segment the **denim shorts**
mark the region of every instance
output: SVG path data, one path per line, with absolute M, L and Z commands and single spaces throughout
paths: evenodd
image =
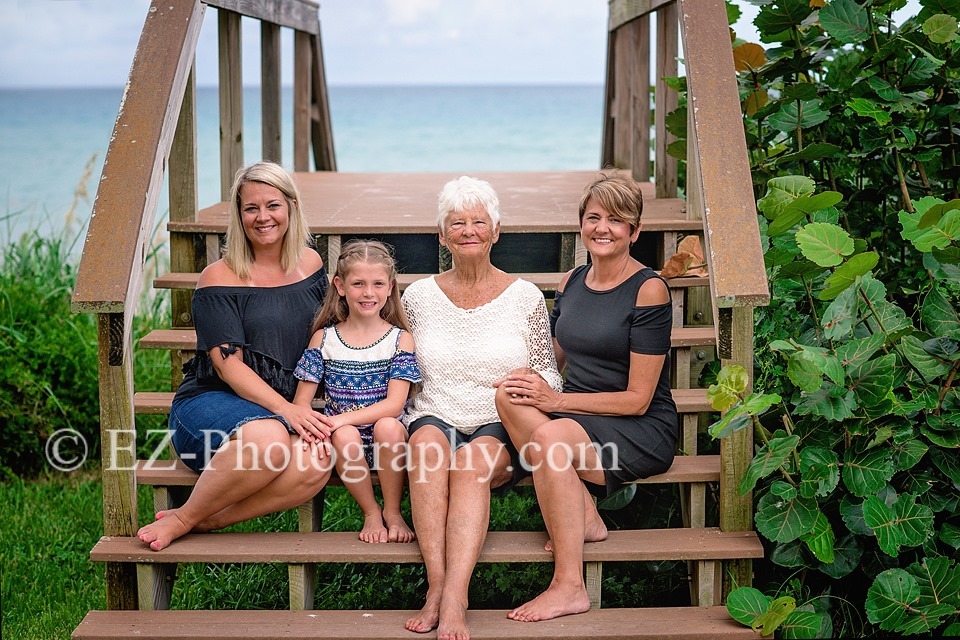
M 194 471 L 202 472 L 218 449 L 243 425 L 254 420 L 267 419 L 276 419 L 292 434 L 296 433 L 281 416 L 273 413 L 259 405 L 244 399 L 232 393 L 220 391 L 210 391 L 189 398 L 175 399 L 171 407 L 169 425 L 172 432 L 172 443 L 181 460 Z
M 501 493 L 510 489 L 530 473 L 521 462 L 519 454 L 512 442 L 502 422 L 488 423 L 480 426 L 471 434 L 464 434 L 455 427 L 444 421 L 434 416 L 424 416 L 417 419 L 408 426 L 408 432 L 411 437 L 415 431 L 425 426 L 430 425 L 438 428 L 451 444 L 451 450 L 454 451 L 472 442 L 479 437 L 486 436 L 492 437 L 504 444 L 510 457 L 510 465 L 511 479 L 503 485 L 493 488 L 494 493 Z

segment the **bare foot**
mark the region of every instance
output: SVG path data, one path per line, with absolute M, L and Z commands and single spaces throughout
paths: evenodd
M 407 630 L 419 633 L 428 633 L 437 627 L 439 619 L 439 596 L 433 597 L 428 589 L 425 605 L 419 613 L 405 622 L 404 626 Z
M 590 607 L 589 598 L 582 584 L 578 587 L 562 586 L 551 583 L 547 590 L 535 598 L 507 614 L 509 618 L 523 622 L 532 622 L 546 620 L 562 616 L 581 613 L 588 611 Z
M 207 533 L 221 527 L 216 524 L 215 518 L 217 514 L 206 519 L 195 525 L 191 531 L 193 533 Z M 155 520 L 159 520 L 169 514 L 174 513 L 176 509 L 158 511 L 155 515 Z
M 437 630 L 437 640 L 469 640 L 470 636 L 469 630 L 466 623 L 466 607 L 458 605 L 445 605 L 441 607 L 440 616 L 440 621 Z
M 171 542 L 189 532 L 191 528 L 188 524 L 182 521 L 177 510 L 168 510 L 155 522 L 143 527 L 138 531 L 137 535 L 140 540 L 149 545 L 152 550 L 158 551 L 168 546 Z
M 384 512 L 384 522 L 388 529 L 388 542 L 396 542 L 405 543 L 412 542 L 415 538 L 414 532 L 409 528 L 407 524 L 399 513 L 393 514 L 388 514 Z
M 593 517 L 588 513 L 584 531 L 584 542 L 598 542 L 607 539 L 608 535 L 608 530 L 598 513 L 594 510 Z M 543 548 L 548 551 L 552 551 L 552 540 L 548 540 Z
M 360 540 L 369 543 L 384 543 L 388 541 L 388 532 L 384 524 L 381 514 L 378 509 L 377 513 L 373 513 L 364 516 L 364 525 L 358 536 Z

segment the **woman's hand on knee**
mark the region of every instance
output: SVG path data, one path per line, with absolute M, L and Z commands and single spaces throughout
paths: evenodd
M 297 404 L 289 403 L 282 415 L 289 425 L 294 429 L 304 442 L 306 446 L 323 442 L 330 437 L 331 430 L 329 418 L 309 407 Z
M 539 373 L 531 369 L 526 368 L 516 370 L 495 382 L 494 386 L 500 388 L 504 393 L 508 394 L 511 404 L 532 406 L 544 412 L 557 411 L 560 407 L 560 400 L 562 395 L 549 386 Z

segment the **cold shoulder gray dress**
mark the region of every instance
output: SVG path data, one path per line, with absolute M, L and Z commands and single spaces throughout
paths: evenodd
M 639 289 L 649 278 L 660 278 L 652 269 L 645 267 L 615 288 L 604 291 L 591 290 L 584 282 L 590 266 L 584 265 L 573 270 L 563 292 L 557 292 L 551 316 L 551 331 L 565 353 L 567 364 L 564 392 L 575 393 L 616 392 L 627 389 L 631 353 L 666 356 L 650 406 L 643 415 L 615 416 L 551 413 L 552 418 L 571 418 L 581 425 L 598 448 L 605 473 L 606 487 L 588 486 L 593 493 L 609 494 L 627 482 L 661 473 L 670 467 L 674 458 L 678 433 L 677 409 L 670 392 L 670 343 L 672 320 L 672 306 L 670 302 L 661 305 L 638 307 L 636 301 Z

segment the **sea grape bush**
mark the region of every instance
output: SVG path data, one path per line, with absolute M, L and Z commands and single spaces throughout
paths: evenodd
M 734 53 L 772 303 L 756 313 L 755 393 L 748 393 L 748 375 L 740 368 L 724 368 L 709 393 L 715 408 L 727 412 L 710 430 L 718 438 L 751 424 L 757 437 L 756 455 L 737 490 L 755 493 L 755 528 L 769 542 L 767 558 L 781 568 L 789 594 L 774 598 L 753 587 L 732 592 L 727 607 L 740 622 L 790 638 L 826 637 L 859 624 L 838 614 L 837 601 L 867 615 L 857 632 L 960 635 L 960 401 L 957 376 L 960 365 L 960 200 L 958 196 L 960 115 L 959 0 L 920 0 L 920 12 L 896 25 L 892 16 L 906 1 L 778 0 L 762 4 L 755 21 L 763 44 L 734 41 Z M 672 149 L 681 157 L 687 117 L 682 106 L 667 119 L 679 139 Z

